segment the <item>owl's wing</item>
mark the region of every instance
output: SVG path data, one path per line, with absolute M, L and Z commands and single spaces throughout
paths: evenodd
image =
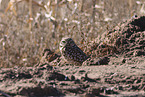
M 71 55 L 74 57 L 75 57 L 74 60 L 81 63 L 87 59 L 88 58 L 86 54 L 78 47 L 76 47 L 75 46 L 74 51 L 73 53 L 75 53 Z

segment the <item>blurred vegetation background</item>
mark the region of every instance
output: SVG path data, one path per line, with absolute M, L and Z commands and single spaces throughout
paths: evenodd
M 37 63 L 38 63 L 42 56 L 41 55 L 44 49 L 48 48 L 55 52 L 55 53 L 59 54 L 59 43 L 62 37 L 67 36 L 72 37 L 75 42 L 85 51 L 87 50 L 89 42 L 93 41 L 98 35 L 100 35 L 107 30 L 110 30 L 120 22 L 132 18 L 136 14 L 139 16 L 145 14 L 145 0 L 0 0 L 0 67 L 28 66 L 32 66 Z

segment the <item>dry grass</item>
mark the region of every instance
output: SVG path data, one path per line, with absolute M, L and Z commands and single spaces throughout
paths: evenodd
M 1 0 L 0 5 L 0 67 L 26 66 L 31 66 L 37 63 L 41 59 L 41 55 L 44 48 L 49 48 L 59 54 L 59 42 L 63 36 L 69 36 L 73 38 L 76 43 L 85 51 L 87 50 L 87 47 L 90 41 L 94 40 L 98 34 L 101 34 L 107 30 L 111 29 L 118 23 L 126 19 L 131 18 L 134 14 L 141 15 L 145 14 L 144 6 L 145 2 L 142 0 L 103 0 L 10 0 L 12 1 L 6 0 Z

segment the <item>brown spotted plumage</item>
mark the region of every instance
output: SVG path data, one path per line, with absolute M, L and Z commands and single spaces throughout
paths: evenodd
M 71 38 L 67 37 L 68 38 L 62 38 L 61 42 L 60 43 L 60 51 L 65 60 L 69 62 L 71 64 L 80 65 L 88 58 L 86 54 L 79 48 Z

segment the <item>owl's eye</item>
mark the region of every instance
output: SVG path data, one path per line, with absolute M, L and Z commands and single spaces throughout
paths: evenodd
M 66 43 L 66 41 L 62 41 L 62 43 Z

